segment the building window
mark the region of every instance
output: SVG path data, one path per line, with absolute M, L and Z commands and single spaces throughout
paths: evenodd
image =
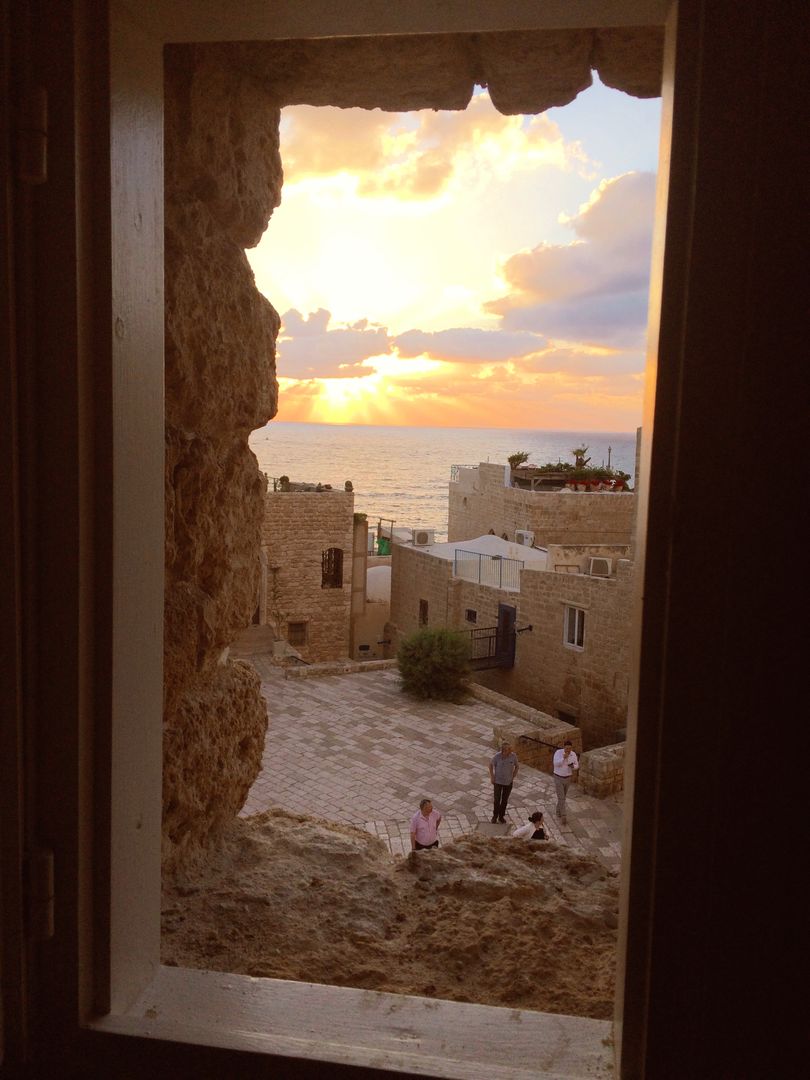
M 333 547 L 322 552 L 322 588 L 340 588 L 343 584 L 343 552 L 341 548 Z
M 287 622 L 287 637 L 288 643 L 292 646 L 303 646 L 307 644 L 308 632 L 308 623 L 303 620 L 298 622 Z
M 468 622 L 473 624 L 477 622 L 477 611 L 472 609 L 466 609 L 465 614 L 465 620 Z
M 581 649 L 584 647 L 584 629 L 585 611 L 576 607 L 566 606 L 565 611 L 565 634 L 564 638 L 565 644 L 571 647 Z
M 419 626 L 427 626 L 429 615 L 428 616 L 429 609 L 428 600 L 419 599 L 419 614 L 418 618 Z

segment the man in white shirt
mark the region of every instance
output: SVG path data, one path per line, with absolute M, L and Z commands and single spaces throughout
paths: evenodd
M 573 751 L 571 740 L 566 740 L 563 748 L 556 751 L 553 757 L 553 776 L 557 798 L 556 815 L 563 824 L 567 824 L 566 811 L 566 802 L 567 790 L 574 771 L 579 769 L 578 755 Z

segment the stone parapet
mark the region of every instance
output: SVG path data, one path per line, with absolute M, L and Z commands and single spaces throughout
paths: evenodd
M 580 761 L 579 779 L 585 794 L 602 798 L 623 791 L 625 748 L 626 744 L 624 742 L 588 751 L 582 754 Z
M 398 667 L 395 659 L 361 662 L 348 660 L 307 665 L 300 667 L 287 667 L 284 674 L 286 679 L 315 678 L 336 675 L 348 674 L 388 669 Z
M 260 541 L 265 483 L 248 444 L 249 431 L 264 425 L 276 412 L 275 343 L 280 317 L 258 291 L 244 249 L 258 241 L 280 196 L 282 174 L 278 146 L 279 109 L 260 84 L 225 64 L 207 61 L 191 46 L 165 65 L 165 523 L 163 849 L 165 871 L 170 874 L 192 861 L 237 814 L 261 766 L 268 713 L 254 672 L 227 659 L 228 646 L 254 615 L 260 578 Z

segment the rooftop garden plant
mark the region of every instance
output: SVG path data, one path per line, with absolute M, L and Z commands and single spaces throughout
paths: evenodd
M 628 488 L 629 474 L 609 466 L 592 466 L 588 463 L 592 460 L 586 456 L 589 447 L 582 445 L 570 451 L 575 460 L 573 465 L 560 460 L 530 467 L 530 474 L 549 474 L 566 484 L 610 484 L 614 489 L 623 490 Z M 512 463 L 514 455 L 507 459 L 514 470 L 517 466 Z M 525 459 L 519 463 L 525 463 Z
M 528 461 L 530 454 L 526 451 L 518 451 L 507 457 L 507 460 L 511 468 L 516 468 Z

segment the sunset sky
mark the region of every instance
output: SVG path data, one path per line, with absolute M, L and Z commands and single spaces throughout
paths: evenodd
M 281 149 L 285 178 L 281 201 L 258 248 L 248 253 L 259 287 L 283 317 L 277 359 L 280 388 L 279 421 L 630 431 L 640 424 L 649 268 L 660 102 L 636 99 L 596 84 L 569 106 L 534 117 L 504 117 L 494 110 L 485 91 L 478 91 L 465 112 L 392 113 L 297 106 L 282 112 Z

